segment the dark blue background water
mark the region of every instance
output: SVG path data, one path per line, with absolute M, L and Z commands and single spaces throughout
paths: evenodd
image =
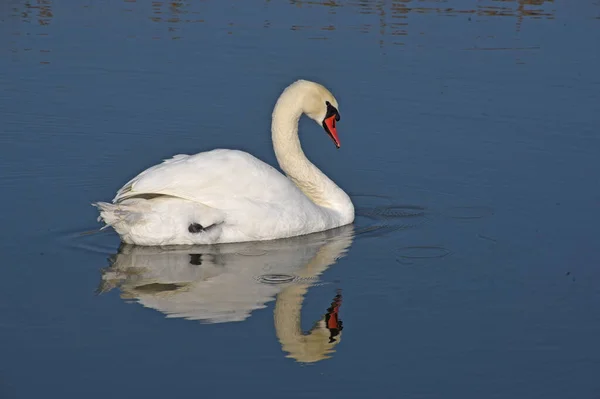
M 381 398 L 597 398 L 600 393 L 600 344 L 600 278 L 598 246 L 600 142 L 600 4 L 596 1 L 288 1 L 191 2 L 9 0 L 0 4 L 0 210 L 2 264 L 0 274 L 0 398 L 66 397 L 75 398 L 194 396 L 288 398 L 312 397 Z M 106 287 L 108 257 L 117 255 L 119 240 L 113 232 L 83 236 L 81 232 L 99 228 L 91 202 L 111 199 L 118 188 L 137 172 L 176 153 L 193 153 L 219 147 L 241 148 L 274 165 L 269 133 L 271 108 L 281 90 L 298 77 L 315 80 L 329 87 L 340 102 L 342 150 L 337 150 L 313 123 L 301 122 L 302 142 L 308 156 L 353 197 L 359 213 L 349 253 L 325 270 L 302 303 L 302 328 L 308 332 L 342 290 L 343 338 L 329 358 L 308 364 L 286 356 L 274 331 L 275 286 L 244 321 L 213 324 L 176 317 L 168 318 L 156 307 L 141 304 L 124 286 L 141 271 L 125 272 L 114 286 Z M 222 290 L 235 302 L 243 288 L 255 292 L 268 288 L 248 269 L 243 281 L 244 258 L 218 255 L 207 264 L 238 280 Z M 173 298 L 174 283 L 161 280 L 146 286 L 148 297 Z M 285 256 L 300 268 L 304 255 L 282 255 L 284 261 L 264 270 L 291 274 Z M 177 279 L 211 282 L 210 274 L 190 277 L 178 269 Z M 223 296 L 206 296 L 209 306 L 220 306 Z M 208 295 L 201 288 L 185 295 Z M 197 270 L 183 261 L 188 273 Z

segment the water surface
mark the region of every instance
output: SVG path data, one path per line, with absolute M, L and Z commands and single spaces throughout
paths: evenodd
M 0 122 L 1 246 L 0 398 L 31 398 L 49 394 L 69 398 L 197 396 L 245 397 L 567 398 L 596 398 L 599 392 L 600 350 L 598 222 L 600 218 L 599 154 L 600 98 L 600 4 L 596 1 L 324 1 L 175 2 L 10 0 L 0 5 Z M 92 202 L 111 199 L 118 188 L 139 171 L 177 153 L 193 153 L 219 147 L 239 148 L 275 165 L 269 134 L 271 109 L 281 89 L 297 78 L 315 79 L 330 88 L 340 102 L 340 151 L 311 121 L 301 121 L 301 138 L 307 155 L 353 197 L 357 210 L 356 225 L 313 236 L 273 242 L 199 248 L 143 249 L 121 245 L 111 230 L 100 232 Z

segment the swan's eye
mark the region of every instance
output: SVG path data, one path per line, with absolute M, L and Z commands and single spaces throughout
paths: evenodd
M 340 116 L 338 110 L 328 101 L 326 101 L 327 110 L 325 119 L 335 115 L 335 120 L 338 121 L 340 120 Z

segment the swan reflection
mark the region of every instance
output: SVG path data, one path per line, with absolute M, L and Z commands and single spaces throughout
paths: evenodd
M 182 318 L 210 323 L 242 321 L 249 317 L 252 311 L 266 307 L 266 303 L 276 298 L 274 317 L 276 334 L 284 352 L 290 357 L 302 362 L 314 362 L 328 358 L 341 339 L 342 323 L 338 316 L 342 300 L 341 291 L 336 294 L 325 313 L 307 334 L 301 330 L 301 310 L 304 298 L 309 288 L 318 282 L 318 276 L 345 254 L 352 243 L 354 231 L 352 225 L 310 235 L 281 240 L 204 246 L 142 247 L 123 244 L 117 253 L 110 258 L 110 266 L 103 270 L 101 283 L 98 292 L 103 293 L 118 287 L 122 298 L 135 300 L 144 306 L 157 310 L 172 318 Z

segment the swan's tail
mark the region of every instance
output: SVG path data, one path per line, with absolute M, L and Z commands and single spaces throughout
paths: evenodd
M 136 210 L 136 207 L 132 205 L 120 204 L 114 204 L 103 202 L 92 203 L 92 205 L 99 209 L 100 214 L 97 220 L 100 222 L 104 222 L 106 224 L 100 229 L 104 229 L 111 225 L 120 235 L 124 227 L 133 225 L 143 220 L 144 214 Z
M 131 198 L 115 204 L 103 202 L 92 203 L 101 212 L 97 220 L 106 224 L 103 229 L 110 225 L 118 233 L 122 241 L 129 244 L 146 245 L 191 244 L 211 244 L 221 235 L 221 227 L 217 228 L 224 221 L 224 214 L 220 211 L 202 204 L 178 198 L 164 196 L 151 199 Z M 199 227 L 198 232 L 193 229 Z

